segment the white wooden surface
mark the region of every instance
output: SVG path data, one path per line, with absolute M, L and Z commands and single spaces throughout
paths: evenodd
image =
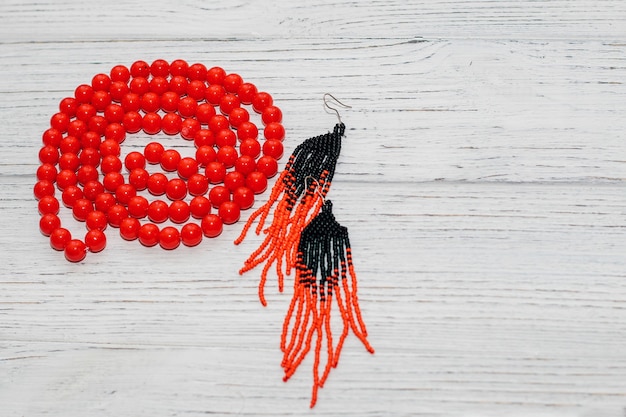
M 164 1 L 1 1 L 0 6 L 0 176 L 2 184 L 0 199 L 0 416 L 99 416 L 304 415 L 353 416 L 623 416 L 626 412 L 626 91 L 626 4 L 622 1 L 404 1 L 246 2 Z M 255 273 L 239 277 L 235 272 L 259 240 L 250 239 L 236 249 L 231 244 L 242 223 L 227 229 L 219 239 L 170 252 L 126 242 L 111 230 L 107 249 L 78 265 L 66 262 L 39 233 L 36 203 L 32 195 L 40 138 L 60 99 L 114 65 L 160 58 L 219 65 L 270 92 L 284 112 L 287 153 L 305 138 L 330 130 L 336 119 L 322 110 L 320 97 L 330 91 L 354 107 L 342 114 L 348 130 L 331 195 L 339 222 L 349 227 L 360 286 L 361 305 L 376 355 L 367 354 L 353 336 L 349 338 L 338 368 L 333 371 L 314 410 L 309 411 L 310 361 L 286 384 L 281 381 L 279 336 L 289 296 L 269 286 L 267 309 L 257 302 Z M 128 150 L 146 140 L 137 134 L 124 143 Z

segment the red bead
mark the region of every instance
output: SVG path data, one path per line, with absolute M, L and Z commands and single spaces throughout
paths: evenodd
M 141 168 L 134 168 L 129 174 L 129 183 L 133 185 L 137 191 L 141 191 L 146 189 L 148 187 L 148 183 L 150 175 L 145 169 Z
M 53 249 L 60 251 L 64 250 L 67 245 L 71 240 L 71 233 L 67 229 L 59 227 L 53 231 L 50 235 L 50 244 Z
M 205 166 L 209 163 L 215 161 L 217 154 L 212 146 L 208 145 L 202 145 L 197 148 L 195 156 L 196 160 L 201 166 Z
M 103 212 L 107 213 L 109 209 L 115 205 L 116 201 L 114 195 L 110 193 L 103 192 L 97 195 L 95 199 L 95 209 Z
M 203 233 L 201 227 L 194 223 L 188 223 L 182 227 L 180 234 L 182 243 L 186 246 L 192 247 L 198 245 L 202 241 Z
M 173 91 L 166 91 L 161 97 L 160 102 L 162 110 L 166 112 L 173 112 L 177 111 L 180 99 L 179 94 Z
M 174 135 L 180 133 L 182 125 L 182 118 L 176 113 L 168 113 L 163 116 L 162 120 L 161 125 L 163 132 L 169 135 Z
M 226 173 L 226 169 L 223 163 L 217 161 L 213 161 L 206 164 L 206 168 L 205 173 L 206 177 L 208 178 L 210 183 L 215 184 L 222 182 Z
M 130 111 L 125 114 L 122 122 L 123 126 L 128 133 L 136 133 L 141 130 L 143 122 L 142 116 L 136 111 Z
M 169 70 L 171 75 L 174 76 L 186 76 L 188 72 L 189 65 L 188 64 L 185 60 L 180 59 L 176 59 L 170 63 L 170 66 Z
M 121 105 L 125 112 L 138 111 L 141 109 L 141 98 L 139 94 L 135 93 L 128 93 L 122 98 Z
M 38 203 L 38 210 L 40 214 L 58 214 L 60 208 L 60 204 L 57 198 L 50 195 L 48 195 L 41 198 Z
M 197 106 L 196 111 L 196 117 L 198 121 L 202 124 L 208 124 L 211 118 L 216 115 L 215 109 L 211 104 L 207 103 L 202 103 Z
M 46 145 L 41 148 L 39 152 L 39 159 L 42 163 L 46 163 L 56 165 L 59 158 L 59 152 L 58 148 L 51 145 Z
M 198 172 L 198 165 L 197 161 L 193 158 L 189 157 L 185 157 L 180 160 L 178 164 L 177 170 L 180 177 L 184 179 L 187 179 Z
M 282 120 L 282 114 L 281 110 L 277 107 L 272 105 L 273 106 L 268 106 L 263 110 L 262 115 L 262 120 L 264 124 L 275 123 L 280 123 Z
M 157 93 L 153 92 L 147 92 L 141 96 L 141 109 L 145 112 L 156 112 L 161 108 L 160 97 Z
M 78 153 L 81 148 L 81 142 L 74 136 L 67 136 L 60 141 L 59 145 L 59 149 L 61 153 Z
M 51 128 L 50 128 L 45 131 L 44 132 L 42 136 L 42 141 L 44 145 L 50 145 L 56 147 L 58 147 L 60 142 L 63 137 L 63 134 L 59 130 Z
M 240 216 L 240 208 L 236 202 L 232 201 L 225 201 L 219 206 L 218 213 L 219 216 L 222 220 L 224 224 L 234 224 L 239 220 Z
M 243 186 L 236 189 L 233 193 L 233 201 L 243 210 L 249 209 L 254 203 L 254 192 L 248 187 Z
M 196 100 L 190 97 L 185 97 L 179 100 L 178 107 L 178 111 L 182 117 L 192 117 L 195 115 L 198 104 Z
M 77 119 L 71 121 L 68 127 L 68 135 L 76 137 L 82 137 L 82 136 L 86 131 L 87 133 L 87 126 L 85 122 Z
M 207 102 L 214 106 L 219 105 L 221 97 L 226 94 L 224 88 L 220 85 L 215 84 L 211 84 L 206 88 L 205 93 L 205 98 Z
M 150 75 L 150 66 L 147 62 L 140 60 L 138 60 L 133 63 L 130 68 L 130 73 L 132 77 L 146 77 Z
M 179 231 L 175 227 L 167 226 L 162 229 L 159 234 L 159 243 L 162 248 L 168 250 L 172 250 L 176 248 L 180 245 L 180 235 Z
M 107 155 L 102 158 L 100 167 L 102 172 L 106 174 L 113 172 L 120 172 L 123 166 L 121 160 L 117 156 L 113 155 Z
M 139 221 L 135 218 L 130 217 L 122 220 L 119 227 L 121 237 L 126 240 L 134 240 L 138 238 L 139 232 L 141 225 Z
M 44 163 L 38 167 L 37 172 L 37 176 L 38 180 L 42 180 L 53 181 L 56 179 L 57 171 L 55 165 L 48 163 Z
M 39 224 L 41 233 L 46 236 L 50 236 L 52 232 L 56 229 L 60 227 L 61 223 L 59 218 L 57 215 L 50 213 L 43 215 L 40 220 Z
M 158 59 L 154 61 L 153 61 L 151 65 L 150 66 L 150 70 L 151 74 L 155 77 L 167 77 L 169 74 L 169 63 L 166 61 L 162 59 Z
M 60 103 L 59 104 L 59 108 L 60 112 L 67 114 L 70 118 L 75 116 L 78 103 L 76 99 L 72 97 L 67 97 L 63 99 L 62 99 Z
M 214 134 L 224 129 L 229 129 L 230 125 L 228 120 L 225 116 L 221 115 L 216 115 L 210 119 L 208 124 L 210 129 Z
M 163 195 L 166 191 L 167 185 L 169 180 L 164 174 L 160 173 L 155 173 L 149 176 L 147 185 L 149 192 L 154 195 Z
M 146 113 L 142 119 L 142 128 L 146 134 L 157 134 L 161 129 L 161 117 L 156 113 Z
M 272 139 L 270 140 L 266 140 L 263 145 L 263 154 L 269 156 L 277 160 L 282 157 L 284 148 L 282 142 L 279 140 Z
M 92 88 L 96 91 L 108 91 L 111 83 L 111 79 L 108 75 L 100 73 L 93 76 L 91 86 L 92 84 Z
M 91 102 L 97 111 L 103 112 L 106 108 L 112 101 L 111 97 L 109 93 L 105 91 L 97 91 L 93 94 Z
M 118 103 L 122 101 L 125 95 L 130 93 L 130 88 L 126 82 L 118 81 L 112 81 L 110 89 L 110 93 L 112 101 L 118 102 Z
M 237 139 L 235 133 L 229 129 L 223 129 L 218 131 L 215 137 L 215 144 L 219 147 L 229 146 L 233 147 L 237 144 Z
M 232 93 L 237 93 L 238 89 L 242 85 L 243 81 L 242 77 L 237 74 L 233 73 L 232 73 L 224 77 L 222 84 L 223 84 L 227 92 Z
M 116 204 L 107 210 L 107 216 L 109 223 L 112 227 L 119 227 L 123 219 L 129 217 L 129 213 L 125 207 L 119 204 Z
M 187 77 L 178 75 L 171 78 L 169 82 L 169 87 L 172 92 L 176 93 L 179 97 L 186 94 L 188 83 Z
M 195 63 L 191 65 L 190 65 L 187 72 L 187 75 L 190 80 L 199 80 L 203 81 L 206 80 L 207 76 L 207 71 L 206 66 L 200 63 Z
M 211 203 L 209 199 L 203 196 L 195 196 L 189 204 L 190 210 L 191 215 L 195 218 L 202 218 L 210 213 L 211 207 Z
M 88 213 L 85 220 L 86 226 L 89 230 L 96 229 L 101 231 L 106 229 L 108 222 L 107 216 L 104 212 L 95 210 Z
M 82 222 L 86 220 L 88 214 L 94 210 L 93 203 L 89 199 L 82 198 L 75 201 L 72 210 L 73 215 L 75 219 Z
M 223 223 L 220 217 L 214 214 L 209 214 L 202 218 L 201 225 L 202 230 L 205 236 L 212 238 L 219 236 L 222 232 L 223 228 Z
M 217 160 L 223 164 L 227 168 L 233 167 L 238 157 L 237 150 L 232 146 L 224 146 L 219 149 L 217 153 Z
M 230 111 L 229 116 L 229 121 L 231 125 L 237 128 L 243 123 L 249 121 L 250 115 L 246 109 L 240 107 L 236 107 Z
M 172 202 L 169 207 L 168 212 L 168 216 L 171 221 L 178 224 L 186 222 L 190 216 L 190 208 L 187 202 L 181 200 L 177 200 Z
M 149 204 L 150 204 L 146 198 L 142 196 L 138 196 L 136 195 L 129 199 L 127 206 L 128 211 L 130 216 L 137 218 L 143 218 L 148 215 Z
M 148 218 L 152 221 L 156 223 L 161 223 L 168 219 L 168 212 L 169 208 L 167 203 L 162 200 L 156 200 L 149 203 L 148 214 Z
M 103 135 L 111 124 L 107 124 L 107 120 L 102 116 L 97 115 L 92 117 L 88 120 L 88 126 L 89 130 L 94 132 L 98 134 L 99 136 Z M 122 140 L 117 141 L 121 142 Z
M 34 189 L 34 193 L 35 197 L 39 200 L 46 196 L 54 196 L 55 192 L 55 187 L 53 182 L 49 180 L 40 180 L 35 184 Z M 56 179 L 56 174 L 55 177 Z
M 240 123 L 237 127 L 237 134 L 238 138 L 242 141 L 249 139 L 254 139 L 255 141 L 258 137 L 258 129 L 256 125 L 249 121 Z
M 95 132 L 88 131 L 84 133 L 81 137 L 80 144 L 84 151 L 85 148 L 90 148 L 99 149 L 101 142 L 101 136 Z M 91 165 L 96 165 L 95 163 Z
M 212 188 L 209 192 L 209 198 L 211 202 L 212 206 L 218 208 L 222 203 L 230 200 L 230 190 L 224 186 L 219 185 Z
M 145 168 L 146 162 L 146 158 L 142 153 L 135 151 L 128 153 L 124 160 L 124 165 L 129 172 L 135 169 L 140 168 Z
M 101 143 L 99 147 L 100 153 L 102 157 L 109 156 L 107 155 L 119 156 L 121 152 L 121 148 L 119 142 L 112 139 L 107 139 Z
M 70 208 L 74 206 L 75 202 L 84 197 L 83 192 L 81 189 L 75 186 L 68 186 L 63 190 L 62 195 L 62 200 L 65 206 Z
M 232 192 L 238 188 L 245 185 L 245 176 L 241 173 L 237 171 L 231 171 L 226 174 L 224 180 L 224 185 Z
M 123 205 L 127 205 L 131 198 L 136 197 L 137 193 L 136 189 L 130 184 L 121 184 L 116 188 L 115 192 L 115 196 L 118 202 Z
M 278 140 L 283 140 L 285 136 L 285 130 L 281 123 L 272 122 L 272 123 L 267 124 L 264 130 L 264 135 L 266 139 L 271 140 L 271 139 Z
M 268 178 L 270 178 L 277 174 L 278 169 L 278 165 L 276 159 L 270 156 L 265 155 L 258 159 L 257 164 L 257 171 L 262 173 Z
M 124 115 L 124 110 L 122 106 L 118 104 L 109 104 L 104 111 L 104 116 L 109 123 L 122 123 Z
M 150 91 L 150 84 L 147 78 L 143 77 L 136 77 L 131 80 L 129 87 L 131 92 L 140 95 L 140 96 Z
M 150 91 L 160 96 L 161 95 L 169 90 L 169 82 L 166 77 L 156 76 L 151 79 L 149 84 L 150 86 Z
M 188 118 L 183 121 L 181 128 L 181 136 L 185 139 L 189 140 L 193 140 L 197 132 L 201 129 L 201 125 L 196 119 L 192 118 Z
M 89 251 L 94 253 L 102 251 L 106 246 L 106 237 L 104 233 L 100 230 L 96 229 L 92 229 L 87 232 L 85 236 L 85 244 Z
M 234 109 L 240 106 L 240 101 L 236 95 L 232 94 L 224 94 L 220 99 L 220 110 L 223 114 L 227 115 Z
M 187 184 L 189 192 L 189 194 L 196 196 L 205 194 L 208 190 L 209 185 L 209 181 L 207 177 L 201 174 L 196 173 L 189 176 Z
M 70 120 L 70 116 L 65 113 L 60 112 L 55 114 L 51 117 L 50 122 L 51 128 L 55 129 L 61 132 L 66 132 L 68 128 Z
M 193 80 L 189 82 L 186 91 L 187 95 L 195 100 L 199 101 L 204 99 L 205 97 L 206 84 L 200 80 Z
M 183 179 L 175 178 L 168 181 L 166 189 L 166 193 L 167 197 L 171 200 L 181 200 L 185 198 L 187 194 L 187 188 L 186 183 Z
M 256 170 L 256 162 L 253 157 L 246 155 L 241 155 L 235 163 L 235 170 L 240 173 L 245 177 Z
M 99 195 L 105 191 L 102 183 L 96 180 L 90 180 L 85 183 L 83 189 L 84 198 L 88 199 L 94 202 L 98 195 Z
M 249 174 L 246 178 L 246 186 L 251 189 L 252 189 L 255 194 L 259 194 L 264 192 L 267 187 L 267 177 L 260 172 L 256 171 Z
M 146 145 L 144 149 L 144 154 L 147 161 L 151 164 L 155 164 L 160 163 L 161 159 L 164 149 L 163 145 L 158 142 L 151 142 Z
M 75 239 L 69 241 L 65 247 L 64 252 L 66 259 L 71 262 L 80 262 L 86 257 L 87 247 L 82 241 Z
M 116 81 L 127 82 L 130 78 L 130 71 L 126 66 L 122 65 L 116 65 L 111 69 L 110 73 L 110 77 L 112 81 Z
M 255 85 L 251 83 L 245 83 L 240 84 L 237 94 L 240 99 L 242 103 L 247 105 L 251 104 L 254 97 L 257 93 L 257 89 Z
M 270 94 L 263 92 L 258 92 L 254 97 L 252 101 L 253 109 L 258 113 L 262 113 L 265 109 L 273 104 L 273 100 Z
M 90 85 L 84 84 L 80 84 L 75 90 L 74 95 L 78 103 L 88 103 L 90 102 L 93 95 L 94 90 L 93 89 Z
M 207 71 L 206 80 L 211 84 L 217 84 L 221 85 L 226 75 L 226 72 L 220 67 L 213 67 Z
M 69 186 L 73 186 L 77 184 L 78 180 L 77 176 L 75 172 L 70 170 L 61 170 L 57 175 L 56 182 L 58 189 L 62 190 Z
M 250 138 L 242 140 L 239 147 L 241 155 L 249 156 L 255 159 L 258 157 L 261 151 L 261 146 L 259 142 L 255 139 Z
M 172 149 L 168 149 L 163 152 L 161 156 L 160 162 L 161 168 L 168 172 L 175 171 L 178 167 L 178 165 L 181 160 L 181 154 L 176 150 Z
M 141 226 L 138 233 L 138 238 L 141 244 L 145 246 L 150 247 L 154 246 L 159 243 L 159 235 L 160 231 L 157 225 L 150 223 L 148 223 Z
M 83 165 L 78 169 L 77 174 L 78 182 L 83 185 L 92 180 L 98 180 L 99 174 L 97 168 L 91 165 Z
M 124 178 L 122 174 L 118 172 L 108 172 L 104 177 L 102 182 L 106 190 L 111 192 L 115 192 L 119 186 L 124 183 Z

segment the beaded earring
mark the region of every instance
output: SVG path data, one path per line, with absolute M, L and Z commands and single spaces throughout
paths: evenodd
M 271 191 L 268 201 L 250 216 L 235 244 L 239 245 L 245 238 L 254 221 L 259 218 L 255 232 L 258 236 L 262 231 L 267 235 L 257 250 L 253 251 L 238 273 L 242 274 L 265 262 L 259 285 L 259 296 L 261 303 L 265 306 L 264 288 L 270 268 L 275 262 L 279 291 L 283 291 L 285 273 L 289 275 L 294 266 L 295 255 L 300 234 L 310 219 L 318 213 L 321 207 L 321 201 L 315 198 L 315 184 L 321 185 L 319 192 L 322 198 L 328 193 L 334 175 L 336 163 L 341 149 L 341 142 L 345 129 L 337 110 L 328 106 L 327 97 L 330 97 L 343 106 L 348 108 L 327 92 L 324 96 L 324 105 L 337 113 L 338 121 L 332 132 L 307 139 L 295 149 Z M 264 229 L 266 219 L 275 205 L 272 222 L 268 228 Z M 308 177 L 316 179 L 307 188 L 306 181 Z
M 258 249 L 250 255 L 239 273 L 245 273 L 265 261 L 259 285 L 259 298 L 265 306 L 264 287 L 270 267 L 275 261 L 280 292 L 283 290 L 283 261 L 287 276 L 295 267 L 294 292 L 284 320 L 280 346 L 283 353 L 282 365 L 284 372 L 283 380 L 287 381 L 295 372 L 313 347 L 315 354 L 313 365 L 313 382 L 310 408 L 315 407 L 319 388 L 323 387 L 331 369 L 337 366 L 342 348 L 350 328 L 370 354 L 375 352 L 367 340 L 367 333 L 358 302 L 356 273 L 353 265 L 351 249 L 347 228 L 337 222 L 332 212 L 332 202 L 325 199 L 332 181 L 345 127 L 336 108 L 329 107 L 326 98 L 330 97 L 343 106 L 348 108 L 330 94 L 325 94 L 324 105 L 335 112 L 339 120 L 332 133 L 311 138 L 297 147 L 273 189 L 269 201 L 251 216 L 235 244 L 241 243 L 255 218 L 261 217 L 255 232 L 259 235 L 271 208 L 280 198 L 271 226 L 265 230 L 267 236 Z M 331 319 L 333 300 L 336 300 L 337 308 L 343 324 L 338 342 L 334 343 Z M 325 364 L 320 373 L 320 362 L 324 356 Z M 326 355 L 322 354 L 322 346 L 326 346 Z

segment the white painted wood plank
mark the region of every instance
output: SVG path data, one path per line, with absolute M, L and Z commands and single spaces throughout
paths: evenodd
M 171 252 L 123 241 L 111 230 L 107 249 L 78 265 L 66 263 L 39 233 L 32 189 L 41 135 L 59 100 L 96 73 L 136 59 L 175 58 L 220 65 L 271 92 L 284 111 L 288 152 L 304 138 L 327 131 L 336 120 L 321 109 L 321 94 L 329 90 L 354 107 L 343 114 L 348 130 L 331 195 L 339 222 L 349 227 L 360 286 L 361 307 L 377 354 L 369 356 L 354 338 L 349 338 L 339 367 L 333 372 L 314 411 L 318 415 L 477 415 L 621 416 L 626 405 L 626 309 L 625 250 L 626 198 L 624 57 L 626 9 L 623 2 L 609 1 L 491 2 L 319 2 L 312 4 L 248 2 L 210 3 L 196 1 L 139 3 L 3 2 L 0 6 L 0 106 L 4 132 L 0 137 L 0 231 L 0 402 L 6 415 L 284 415 L 308 415 L 310 360 L 287 385 L 282 382 L 278 341 L 288 296 L 268 287 L 268 308 L 257 302 L 255 273 L 238 277 L 236 270 L 259 239 L 231 246 L 240 226 L 229 227 L 221 238 Z M 129 149 L 143 141 L 139 134 L 123 143 Z

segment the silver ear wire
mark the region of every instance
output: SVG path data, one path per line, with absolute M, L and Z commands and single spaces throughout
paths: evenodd
M 340 115 L 338 109 L 334 107 L 331 107 L 328 102 L 328 97 L 329 97 L 336 103 L 343 108 L 351 108 L 351 106 L 345 104 L 340 101 L 330 93 L 325 93 L 323 97 L 324 105 L 324 107 L 327 112 L 332 111 L 335 113 L 338 119 L 339 123 L 342 123 Z

